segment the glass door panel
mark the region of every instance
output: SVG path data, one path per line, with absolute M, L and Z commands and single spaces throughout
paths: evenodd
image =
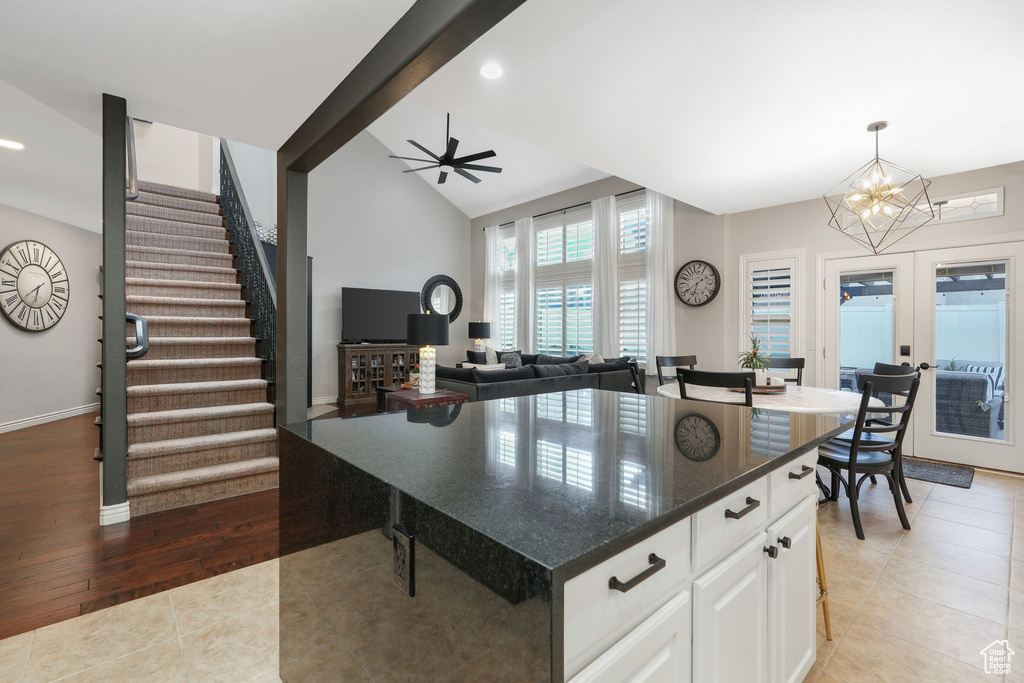
M 842 273 L 840 277 L 839 316 L 839 389 L 856 392 L 857 387 L 856 374 L 858 370 L 870 371 L 876 362 L 892 364 L 894 360 L 894 270 Z

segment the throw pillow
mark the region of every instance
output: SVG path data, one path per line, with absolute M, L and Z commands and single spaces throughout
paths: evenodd
M 523 363 L 520 355 L 515 352 L 502 353 L 500 357 L 500 362 L 503 363 L 506 368 L 513 368 L 522 367 Z
M 482 365 L 487 363 L 486 356 L 486 352 L 479 352 L 472 350 L 467 350 L 467 360 L 471 363 Z
M 536 365 L 552 365 L 570 363 L 580 360 L 581 356 L 564 357 L 554 356 L 543 354 L 539 354 L 536 361 Z
M 588 373 L 600 373 L 627 370 L 629 369 L 629 365 L 627 361 L 619 359 L 615 360 L 612 360 L 601 363 L 594 363 L 589 366 Z
M 526 354 L 520 353 L 521 360 L 523 365 L 533 365 L 537 364 L 538 358 L 538 354 Z
M 489 364 L 485 365 L 481 365 L 470 363 L 463 363 L 463 368 L 470 368 L 482 371 L 488 371 L 502 370 L 507 368 L 503 363 Z
M 583 354 L 581 358 L 588 361 L 592 365 L 605 363 L 606 361 L 602 356 L 596 353 L 590 353 L 588 354 Z
M 1001 389 L 1003 384 L 1004 374 L 1004 366 L 984 366 L 969 364 L 966 367 L 966 371 L 986 374 L 991 378 L 994 389 Z
M 466 382 L 474 382 L 473 378 L 472 369 L 467 367 L 459 368 L 437 365 L 436 368 L 436 378 L 441 379 L 456 380 Z
M 475 383 L 489 383 L 528 379 L 534 378 L 532 367 L 519 367 L 521 368 L 507 369 L 503 368 L 498 370 L 490 371 L 482 371 L 477 368 L 472 368 Z
M 542 365 L 535 365 L 531 366 L 537 378 L 588 374 L 589 362 L 585 360 L 580 360 L 575 362 L 569 363 Z
M 486 364 L 493 365 L 498 363 L 498 357 L 496 352 L 494 348 L 487 346 L 485 348 Z

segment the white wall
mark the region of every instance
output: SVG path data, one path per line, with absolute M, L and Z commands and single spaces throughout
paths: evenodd
M 451 346 L 438 348 L 438 362 L 448 365 L 465 358 L 465 350 L 471 347 L 466 323 L 473 318 L 464 300 L 473 297 L 470 275 L 470 219 L 419 178 L 402 172 L 388 157 L 391 152 L 365 130 L 309 174 L 308 203 L 308 250 L 313 259 L 313 399 L 338 396 L 337 346 L 341 333 L 341 289 L 345 286 L 418 291 L 429 277 L 440 273 L 452 276 L 463 290 L 464 309 L 450 331 Z
M 273 228 L 276 223 L 277 184 L 276 173 L 276 152 L 266 149 L 232 141 L 227 142 L 247 203 L 254 219 L 266 228 Z
M 141 180 L 177 186 L 209 192 L 219 193 L 219 141 L 207 135 L 158 123 L 135 122 L 134 126 L 138 175 Z
M 99 399 L 94 393 L 100 382 L 97 364 L 100 359 L 100 344 L 96 341 L 100 335 L 99 264 L 101 260 L 101 235 L 93 232 L 0 204 L 0 249 L 16 241 L 27 239 L 40 241 L 54 250 L 66 266 L 71 289 L 67 311 L 59 323 L 47 331 L 27 333 L 0 316 L 0 431 L 14 427 L 11 423 L 56 412 L 97 404 Z

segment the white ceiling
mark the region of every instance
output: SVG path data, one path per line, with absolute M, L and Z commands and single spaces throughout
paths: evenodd
M 930 177 L 1024 159 L 1024 89 L 1019 86 L 1024 67 L 1024 1 L 1008 0 L 968 3 L 957 0 L 919 0 L 868 4 L 820 0 L 700 2 L 696 0 L 530 0 L 417 89 L 411 98 L 608 173 L 647 186 L 714 213 L 729 213 L 818 197 L 873 155 L 873 139 L 864 129 L 869 122 L 887 118 L 891 127 L 880 135 L 882 156 Z M 504 66 L 504 77 L 491 81 L 478 76 L 480 65 L 493 60 Z
M 433 169 L 416 173 L 456 207 L 471 218 L 601 179 L 608 175 L 532 144 L 482 127 L 454 115 L 451 119 L 451 136 L 459 140 L 457 155 L 462 156 L 493 149 L 497 156 L 474 163 L 503 168 L 501 173 L 472 172 L 482 180 L 477 184 L 450 172 L 444 184 L 437 184 L 439 170 Z M 425 154 L 408 143 L 408 139 L 415 140 L 436 154 L 441 155 L 446 147 L 445 128 L 445 111 L 419 103 L 414 93 L 400 102 L 369 127 L 369 131 L 396 155 L 425 159 Z M 420 168 L 428 164 L 392 159 L 396 173 L 412 168 Z
M 79 0 L 4 0 L 0 32 L 0 78 L 92 131 L 100 133 L 102 92 L 125 97 L 132 116 L 277 150 L 412 4 L 412 0 L 304 0 L 300 3 L 267 0 L 176 0 L 172 3 L 132 0 L 85 2 Z M 10 137 L 27 136 L 14 130 Z

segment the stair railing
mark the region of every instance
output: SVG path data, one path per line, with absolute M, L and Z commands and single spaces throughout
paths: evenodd
M 220 174 L 221 202 L 233 253 L 237 260 L 236 267 L 240 275 L 243 292 L 257 345 L 257 354 L 263 361 L 263 377 L 268 381 L 268 401 L 276 405 L 276 291 L 272 284 L 275 280 L 269 266 L 226 141 L 221 139 L 221 169 Z
M 134 122 L 132 116 L 126 116 L 126 142 L 127 164 L 126 195 L 126 201 L 133 201 L 139 197 L 138 184 L 137 159 L 136 154 L 134 131 Z

